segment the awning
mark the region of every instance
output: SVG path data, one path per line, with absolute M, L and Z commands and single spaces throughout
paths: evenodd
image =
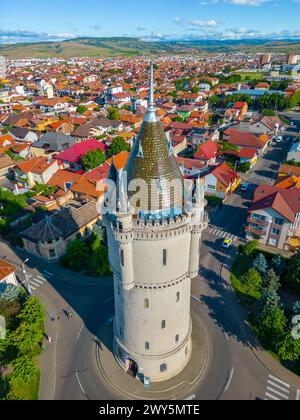
M 300 246 L 300 238 L 294 237 L 292 238 L 290 238 L 290 246 L 294 248 L 299 248 Z

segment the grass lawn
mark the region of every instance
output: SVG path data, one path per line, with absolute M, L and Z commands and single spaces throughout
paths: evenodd
M 37 369 L 36 373 L 33 375 L 31 380 L 27 383 L 25 383 L 21 381 L 15 382 L 14 380 L 11 384 L 12 386 L 12 390 L 11 393 L 17 398 L 15 399 L 30 400 L 38 400 L 39 391 L 40 379 L 40 371 L 41 370 Z
M 237 74 L 241 76 L 241 79 L 242 81 L 247 80 L 260 80 L 264 78 L 266 74 L 265 73 L 257 72 L 238 72 Z

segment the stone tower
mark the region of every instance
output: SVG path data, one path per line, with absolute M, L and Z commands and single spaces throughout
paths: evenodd
M 192 200 L 183 205 L 183 176 L 176 162 L 171 144 L 167 139 L 157 117 L 153 95 L 153 66 L 151 65 L 150 97 L 147 111 L 143 124 L 134 144 L 126 167 L 123 174 L 119 174 L 116 210 L 109 213 L 104 217 L 107 230 L 110 263 L 113 270 L 115 303 L 114 334 L 114 353 L 119 364 L 127 371 L 131 371 L 134 376 L 139 373 L 148 377 L 153 381 L 163 381 L 176 375 L 185 367 L 189 360 L 192 352 L 192 342 L 191 338 L 192 326 L 190 311 L 191 279 L 198 275 L 201 234 L 207 223 L 204 208 L 204 190 L 199 180 Z M 142 181 L 145 188 L 141 188 L 140 199 L 133 203 L 133 194 L 130 185 L 135 180 Z

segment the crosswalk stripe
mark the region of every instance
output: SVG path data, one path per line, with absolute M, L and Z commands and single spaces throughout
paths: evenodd
M 284 392 L 288 393 L 290 392 L 289 389 L 287 389 L 283 387 L 272 381 L 268 380 L 268 384 L 269 384 L 278 388 Z
M 266 393 L 266 396 L 274 400 L 280 400 L 280 399 L 272 395 L 273 394 Z
M 45 283 L 38 278 L 34 278 L 33 280 L 38 283 L 41 284 Z
M 283 394 L 277 390 L 272 388 L 269 386 L 267 386 L 267 388 L 269 391 L 278 395 L 284 399 L 288 400 L 289 398 L 288 396 Z
M 29 284 L 30 282 L 30 285 L 32 285 L 36 287 L 40 287 L 40 284 L 38 283 L 34 280 L 30 280 Z
M 275 381 L 280 383 L 285 386 L 289 388 L 290 386 L 289 384 L 283 381 L 278 378 L 274 377 L 273 375 L 269 375 L 268 377 Z
M 36 290 L 36 287 L 34 286 L 30 283 L 30 289 L 35 290 Z
M 35 276 L 43 282 L 47 282 L 47 279 L 42 276 L 38 275 L 39 276 Z
M 222 236 L 220 237 L 225 238 L 227 235 L 227 233 L 223 231 L 221 231 L 219 236 Z

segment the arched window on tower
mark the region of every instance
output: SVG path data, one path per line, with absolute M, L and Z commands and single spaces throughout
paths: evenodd
M 180 300 L 180 292 L 177 292 L 176 295 L 176 302 L 179 302 Z
M 150 305 L 149 304 L 149 299 L 145 298 L 147 299 L 144 299 L 144 308 L 147 309 L 148 309 Z
M 163 265 L 166 266 L 167 264 L 167 249 L 164 249 L 163 252 Z
M 177 334 L 175 338 L 176 345 L 178 342 L 179 344 L 179 335 Z
M 149 350 L 150 348 L 150 344 L 147 340 L 145 343 L 145 350 Z
M 161 329 L 165 329 L 166 327 L 166 321 L 164 320 L 162 320 L 161 325 Z

